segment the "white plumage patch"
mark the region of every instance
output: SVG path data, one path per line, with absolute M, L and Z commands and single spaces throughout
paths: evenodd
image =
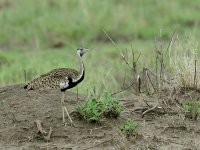
M 61 81 L 59 84 L 59 85 L 61 89 L 66 88 L 69 86 L 68 81 Z
M 74 82 L 74 83 L 78 81 L 78 79 L 79 81 L 82 76 L 83 76 L 84 70 L 84 66 L 82 62 L 81 67 L 81 73 L 76 79 L 72 78 L 72 82 Z

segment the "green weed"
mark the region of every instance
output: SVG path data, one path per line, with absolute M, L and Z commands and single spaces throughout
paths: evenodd
M 139 126 L 139 124 L 135 122 L 130 118 L 128 118 L 126 122 L 124 122 L 121 126 L 120 124 L 119 129 L 127 134 L 127 136 L 128 136 L 132 135 L 135 131 L 135 128 L 136 130 Z
M 103 115 L 103 111 L 104 109 L 102 105 L 94 98 L 90 98 L 88 99 L 81 105 L 77 107 L 77 111 L 83 119 L 88 121 L 89 122 L 98 122 L 102 119 Z
M 104 116 L 112 117 L 117 118 L 120 114 L 123 109 L 120 101 L 119 97 L 117 97 L 113 98 L 108 92 L 105 92 L 101 98 L 101 101 L 105 107 L 104 112 Z
M 122 110 L 122 106 L 120 102 L 119 98 L 114 98 L 109 95 L 107 91 L 100 96 L 101 97 L 93 96 L 89 97 L 83 104 L 77 107 L 77 111 L 84 120 L 91 122 L 97 122 L 101 121 L 101 120 L 104 116 L 107 117 L 118 117 L 120 114 Z
M 183 104 L 183 109 L 185 113 L 185 117 L 186 116 L 193 119 L 193 120 L 197 120 L 197 118 L 200 113 L 200 100 L 196 101 L 186 102 L 187 103 Z
M 199 115 L 200 111 L 200 100 L 198 101 L 187 102 L 183 104 L 183 108 L 184 112 L 188 113 L 192 112 L 193 109 L 195 109 L 195 110 Z
M 24 0 L 13 1 L 9 0 L 1 0 L 0 19 L 0 24 L 1 28 L 0 35 L 0 86 L 24 82 L 24 69 L 27 73 L 27 82 L 32 79 L 55 68 L 64 67 L 70 67 L 74 68 L 78 65 L 74 65 L 74 49 L 82 45 L 96 50 L 87 56 L 86 69 L 86 77 L 83 84 L 79 85 L 80 89 L 86 91 L 80 91 L 83 95 L 94 83 L 98 88 L 102 87 L 108 90 L 115 90 L 123 83 L 118 83 L 123 80 L 123 74 L 119 74 L 119 69 L 121 73 L 123 68 L 127 73 L 126 65 L 121 60 L 120 52 L 114 48 L 105 35 L 102 30 L 106 31 L 120 47 L 120 49 L 127 49 L 132 44 L 136 55 L 141 51 L 142 53 L 138 65 L 148 64 L 147 68 L 156 64 L 153 58 L 153 39 L 161 36 L 165 39 L 169 38 L 175 26 L 180 35 L 194 34 L 194 38 L 198 41 L 199 37 L 198 30 L 199 32 L 198 20 L 200 19 L 198 6 L 199 0 L 192 0 L 188 6 L 188 1 L 175 1 L 171 0 L 167 1 L 151 1 L 147 0 L 141 1 L 116 0 L 104 1 L 76 1 L 64 0 L 60 1 L 52 0 L 36 0 L 32 1 Z M 190 65 L 187 69 L 184 68 L 179 71 L 193 69 Z M 194 77 L 184 74 L 184 77 L 189 81 L 188 77 Z M 173 65 L 180 69 L 179 65 Z M 87 68 L 92 68 L 88 72 Z M 166 14 L 164 18 L 162 14 Z M 126 55 L 131 54 L 131 51 Z
M 40 47 L 44 48 L 49 46 L 56 47 L 58 41 L 64 44 L 60 45 L 71 45 L 71 43 L 77 44 L 88 43 L 92 43 L 96 41 L 106 41 L 107 39 L 101 30 L 104 29 L 113 37 L 115 41 L 131 41 L 136 39 L 147 40 L 152 40 L 156 36 L 160 36 L 156 31 L 161 30 L 161 35 L 163 38 L 169 37 L 172 29 L 177 28 L 177 30 L 184 34 L 188 29 L 194 33 L 198 32 L 199 26 L 198 27 L 199 13 L 198 7 L 199 0 L 192 0 L 188 6 L 188 1 L 175 1 L 171 0 L 167 1 L 151 1 L 147 0 L 139 1 L 118 0 L 102 1 L 72 1 L 64 0 L 60 1 L 52 0 L 44 0 L 41 2 L 40 0 L 28 1 L 26 0 L 10 1 L 8 5 L 2 5 L 8 1 L 6 0 L 1 0 L 0 27 L 1 25 L 0 40 L 0 47 L 6 48 L 8 46 L 13 48 L 18 47 Z M 165 17 L 162 16 L 166 13 Z

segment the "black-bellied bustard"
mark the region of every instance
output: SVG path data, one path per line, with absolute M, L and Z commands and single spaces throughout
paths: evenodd
M 85 71 L 84 64 L 82 58 L 82 57 L 88 50 L 89 49 L 82 48 L 78 48 L 77 50 L 77 54 L 81 62 L 80 71 L 75 70 L 70 68 L 61 68 L 55 69 L 45 74 L 44 74 L 27 84 L 24 88 L 28 90 L 42 89 L 47 88 L 47 89 L 51 89 L 55 88 L 60 89 L 62 94 L 61 99 L 62 110 L 63 122 L 65 125 L 65 111 L 71 123 L 73 126 L 73 122 L 69 114 L 67 109 L 64 105 L 65 92 L 66 90 L 74 87 L 78 84 L 84 79 Z

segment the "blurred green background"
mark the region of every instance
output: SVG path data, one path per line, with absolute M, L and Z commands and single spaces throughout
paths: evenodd
M 80 92 L 83 93 L 94 88 L 116 91 L 122 85 L 125 74 L 129 69 L 123 61 L 120 55 L 120 50 L 126 49 L 130 50 L 132 46 L 136 55 L 140 52 L 142 54 L 139 62 L 139 66 L 152 66 L 154 62 L 153 58 L 154 56 L 154 40 L 161 37 L 163 42 L 169 42 L 170 37 L 175 29 L 177 34 L 182 37 L 192 36 L 197 42 L 200 38 L 200 17 L 199 12 L 200 8 L 200 4 L 199 0 L 141 0 L 104 0 L 100 1 L 88 0 L 0 0 L 0 86 L 25 82 L 24 75 L 24 71 L 26 72 L 28 81 L 52 69 L 62 67 L 67 67 L 79 69 L 79 62 L 76 58 L 76 49 L 81 46 L 94 49 L 91 52 L 86 54 L 84 59 L 86 68 L 86 78 L 80 86 Z M 120 49 L 117 51 L 103 31 L 106 31 L 109 36 L 116 42 Z

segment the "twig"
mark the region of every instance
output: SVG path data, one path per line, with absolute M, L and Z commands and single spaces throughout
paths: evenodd
M 132 62 L 134 63 L 135 59 L 134 61 L 134 56 L 133 47 L 131 43 L 131 45 L 132 57 Z M 134 65 L 135 64 L 133 64 L 133 65 Z
M 50 141 L 51 136 L 53 131 L 51 127 L 50 128 L 49 133 L 48 131 L 48 135 L 46 135 L 47 133 L 43 127 L 42 126 L 42 122 L 39 120 L 37 120 L 35 121 L 38 131 L 37 133 L 42 135 L 43 139 L 46 141 Z
M 150 106 L 144 98 L 143 100 L 148 107 L 150 107 Z
M 119 49 L 115 42 L 113 41 L 111 37 L 107 34 L 105 30 L 103 30 L 104 33 L 109 39 L 117 50 Z
M 136 79 L 137 70 L 135 60 L 135 55 L 133 51 L 133 47 L 131 45 L 132 57 L 132 64 L 133 72 L 134 82 Z
M 69 138 L 69 136 L 67 135 L 54 135 L 51 137 L 62 138 Z
M 143 68 L 143 82 L 146 88 L 145 91 L 143 89 L 143 92 L 147 92 L 148 94 L 150 92 L 149 85 L 149 83 L 147 79 L 147 69 L 145 68 Z
M 196 74 L 197 72 L 197 60 L 195 58 L 195 68 L 194 81 L 194 88 L 197 89 Z
M 44 140 L 46 141 L 50 141 L 50 137 L 51 137 L 53 131 L 51 126 L 48 134 L 49 135 L 45 136 L 43 135 Z
M 112 93 L 111 96 L 112 96 L 116 94 L 120 93 L 128 89 L 132 86 L 134 86 L 132 85 L 136 83 L 133 82 L 128 86 L 119 91 Z
M 156 38 L 154 41 L 155 50 L 156 56 L 155 60 L 156 58 L 156 63 L 155 61 L 156 65 L 156 83 L 157 87 L 159 87 L 158 80 L 158 75 L 157 77 L 158 73 L 158 53 L 159 55 L 156 43 Z
M 137 63 L 141 55 L 141 52 L 140 52 L 135 62 L 136 63 Z
M 166 55 L 168 51 L 170 46 L 171 46 L 172 42 L 173 42 L 174 36 L 176 32 L 176 29 L 175 29 L 170 39 L 170 41 L 166 50 Z
M 163 81 L 162 78 L 163 80 L 164 72 L 164 63 L 163 54 L 163 50 L 161 55 L 160 62 L 160 79 Z M 163 82 L 162 82 L 161 83 L 161 89 L 163 85 Z M 159 90 L 160 92 L 160 89 Z
M 137 83 L 137 87 L 138 93 L 137 91 L 138 94 L 141 93 L 141 79 L 139 75 L 138 74 Z
M 160 77 L 159 77 L 149 69 L 147 68 L 143 68 L 145 69 L 155 76 L 157 77 L 161 80 L 162 80 L 167 83 L 171 85 L 171 82 L 167 80 L 163 79 L 160 79 Z
M 158 101 L 152 108 L 148 109 L 142 113 L 142 117 L 147 113 L 155 109 L 155 107 L 156 109 L 158 105 Z
M 35 122 L 38 130 L 37 133 L 41 133 L 42 135 L 47 133 L 42 126 L 42 122 L 40 120 L 36 120 Z
M 147 71 L 147 76 L 155 92 L 156 90 L 156 89 L 153 84 L 153 82 L 152 82 L 150 77 Z
M 134 69 L 128 61 L 122 52 L 120 52 L 120 53 L 127 65 L 129 65 L 129 66 L 133 71 Z

